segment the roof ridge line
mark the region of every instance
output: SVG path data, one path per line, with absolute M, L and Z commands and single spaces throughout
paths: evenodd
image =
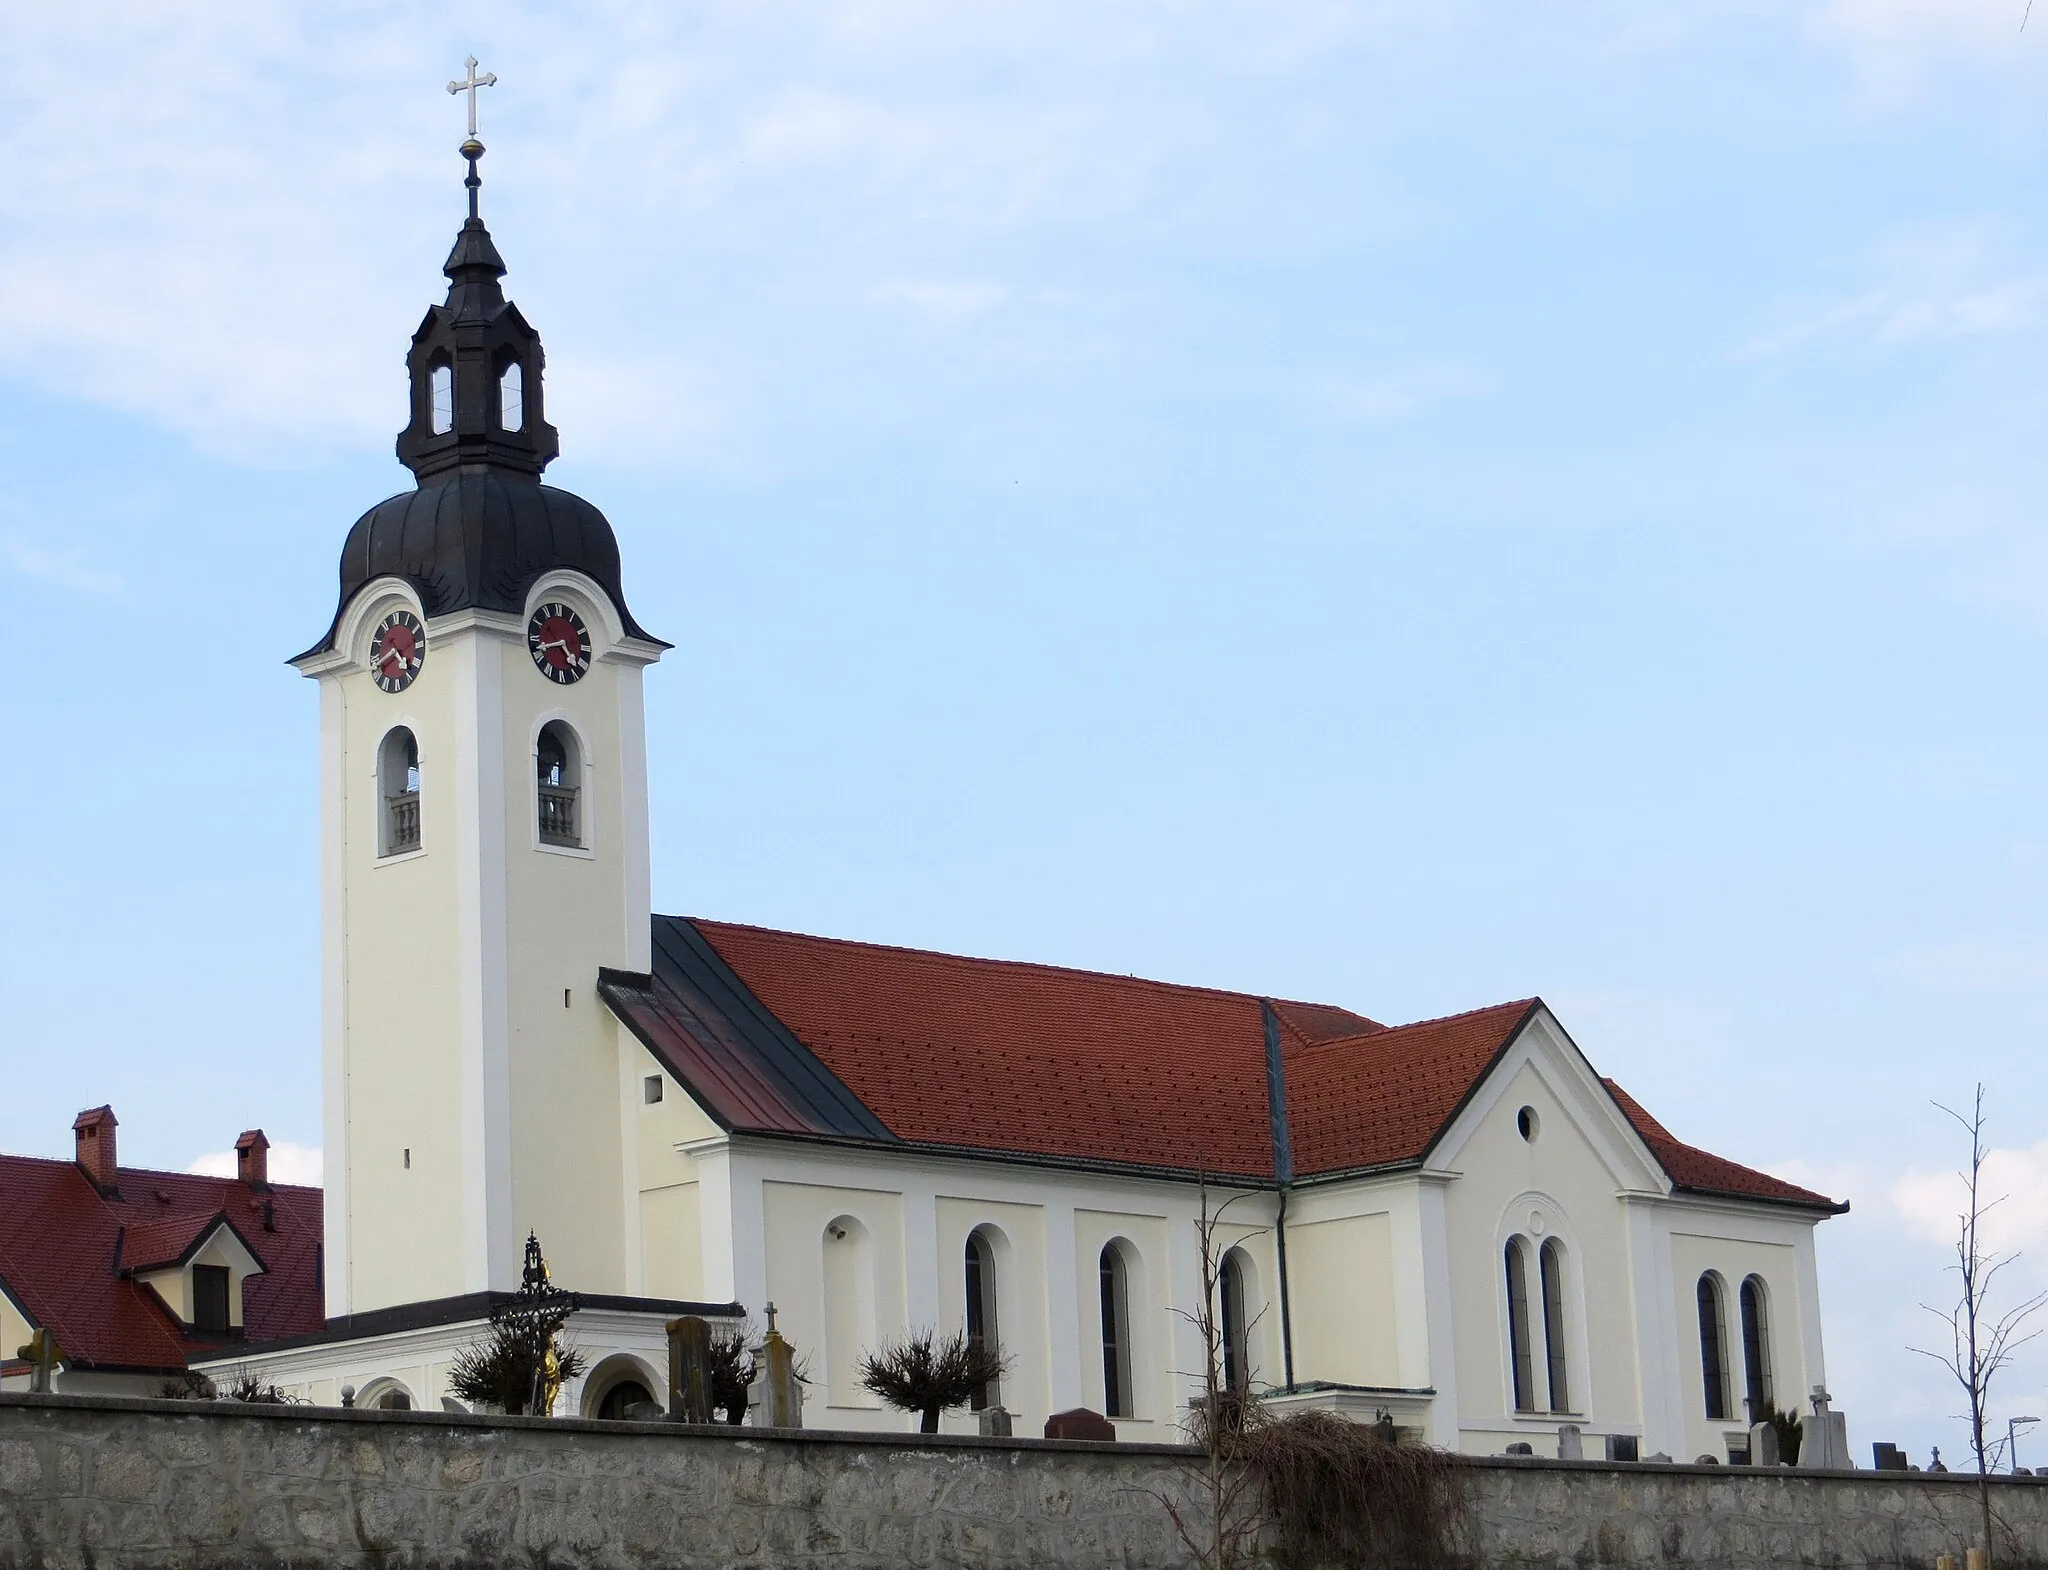
M 970 966 L 995 966 L 1075 976 L 1149 988 L 1159 988 L 1256 1004 L 1264 1002 L 1333 1009 L 1352 1015 L 1357 1012 L 1343 1005 L 1200 985 L 1039 961 L 962 954 L 912 945 L 890 944 L 768 927 L 755 923 L 725 921 L 707 917 L 671 917 L 705 926 L 749 931 L 775 937 L 795 938 L 882 953 L 911 955 Z
M 1539 995 L 1474 1008 L 1453 1013 L 1394 1025 L 1386 1025 L 1375 1031 L 1358 1032 L 1304 1044 L 1302 1051 L 1315 1051 L 1325 1048 L 1365 1042 L 1379 1042 L 1390 1036 L 1423 1028 L 1451 1023 L 1498 1011 L 1515 1010 L 1525 1011 L 1544 1002 Z
M 164 1169 L 119 1165 L 116 1170 L 117 1177 L 126 1174 L 137 1177 L 168 1178 L 206 1182 L 240 1184 L 242 1180 L 236 1177 L 201 1173 L 171 1171 Z M 0 1161 L 30 1162 L 53 1167 L 78 1167 L 75 1159 L 0 1152 Z M 269 1185 L 269 1192 L 293 1192 L 324 1196 L 324 1188 L 317 1185 L 273 1183 Z

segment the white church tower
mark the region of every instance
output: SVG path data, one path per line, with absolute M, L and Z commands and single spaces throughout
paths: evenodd
M 506 269 L 477 211 L 479 142 L 468 141 L 470 210 L 446 265 L 448 300 L 427 311 L 408 352 L 412 415 L 396 446 L 418 486 L 371 509 L 351 529 L 341 555 L 339 607 L 325 637 L 292 663 L 321 684 L 326 1312 L 336 1317 L 519 1286 L 524 1237 L 538 1232 L 558 1277 L 600 1294 L 626 1291 L 628 1188 L 620 1126 L 636 1066 L 620 1064 L 617 1027 L 593 990 L 600 967 L 647 971 L 650 903 L 641 672 L 667 647 L 637 626 L 621 593 L 617 544 L 606 518 L 584 499 L 539 482 L 559 443 L 544 414 L 542 344 L 498 283 Z

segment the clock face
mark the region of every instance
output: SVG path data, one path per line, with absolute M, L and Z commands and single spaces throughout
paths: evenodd
M 529 622 L 528 637 L 529 651 L 536 667 L 544 677 L 559 684 L 574 683 L 587 673 L 590 663 L 590 643 L 585 623 L 571 606 L 556 601 L 539 605 Z
M 379 625 L 372 645 L 371 660 L 373 680 L 386 693 L 397 693 L 409 687 L 421 670 L 427 650 L 427 637 L 423 625 L 410 610 L 400 609 L 388 614 Z

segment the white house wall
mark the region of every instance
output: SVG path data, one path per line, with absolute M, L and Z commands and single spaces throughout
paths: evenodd
M 751 1309 L 772 1298 L 780 1328 L 811 1367 L 806 1425 L 903 1431 L 916 1420 L 851 1392 L 846 1377 L 834 1378 L 828 1347 L 858 1346 L 864 1337 L 846 1332 L 846 1315 L 858 1326 L 867 1314 L 866 1301 L 828 1295 L 825 1276 L 826 1227 L 844 1216 L 864 1226 L 873 1269 L 872 1336 L 879 1343 L 931 1325 L 946 1333 L 964 1328 L 964 1241 L 978 1225 L 998 1230 L 998 1336 L 1015 1366 L 1002 1387 L 1019 1433 L 1036 1433 L 1051 1412 L 1084 1405 L 1102 1411 L 1098 1258 L 1105 1242 L 1122 1238 L 1135 1257 L 1130 1304 L 1136 1416 L 1117 1422 L 1124 1438 L 1175 1438 L 1186 1399 L 1199 1389 L 1200 1350 L 1192 1329 L 1173 1309 L 1198 1300 L 1197 1191 L 1192 1185 L 1032 1168 L 1004 1163 L 744 1139 L 698 1153 L 702 1171 L 721 1172 L 735 1216 L 754 1208 L 766 1243 L 760 1292 L 741 1295 Z M 1274 1197 L 1263 1193 L 1233 1207 L 1218 1241 L 1244 1247 L 1253 1267 L 1254 1357 L 1270 1379 L 1280 1378 L 1277 1270 L 1270 1231 Z M 706 1183 L 703 1229 L 707 1249 L 718 1232 Z M 957 1412 L 944 1420 L 947 1431 L 973 1432 L 973 1414 Z M 744 1239 L 747 1229 L 735 1220 L 730 1235 Z

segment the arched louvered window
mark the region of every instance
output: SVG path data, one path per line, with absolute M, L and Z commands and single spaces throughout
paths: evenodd
M 968 1236 L 965 1249 L 965 1312 L 967 1337 L 971 1348 L 986 1348 L 1000 1357 L 996 1253 L 989 1237 L 983 1229 L 978 1228 Z M 972 1396 L 969 1406 L 976 1411 L 1001 1404 L 1000 1379 L 990 1381 Z
M 525 422 L 525 404 L 522 367 L 518 361 L 507 364 L 499 377 L 500 409 L 500 424 L 505 431 L 514 432 L 523 430 Z
M 1225 1255 L 1218 1278 L 1220 1339 L 1226 1388 L 1242 1390 L 1249 1386 L 1251 1377 L 1246 1281 L 1249 1269 L 1241 1249 L 1232 1249 Z
M 432 367 L 429 378 L 430 418 L 430 430 L 432 434 L 445 434 L 453 430 L 453 380 L 452 365 L 441 363 Z
M 1729 1417 L 1724 1296 L 1720 1279 L 1711 1272 L 1700 1276 L 1696 1289 L 1705 1410 L 1708 1421 L 1726 1421 Z
M 1117 1241 L 1104 1245 L 1099 1257 L 1100 1326 L 1104 1382 L 1105 1415 L 1115 1419 L 1134 1416 L 1131 1327 L 1129 1313 L 1129 1268 Z
M 1766 1289 L 1760 1277 L 1752 1275 L 1744 1280 L 1738 1292 L 1744 1362 L 1746 1404 L 1750 1423 L 1760 1422 L 1767 1405 L 1774 1403 L 1773 1379 Z
M 1554 1413 L 1571 1410 L 1566 1354 L 1566 1326 L 1561 1245 L 1554 1237 L 1543 1244 L 1538 1255 L 1544 1311 L 1544 1338 L 1549 1406 Z
M 1505 1265 L 1512 1395 L 1515 1411 L 1530 1412 L 1536 1409 L 1531 1333 L 1527 1251 L 1523 1238 L 1513 1236 L 1506 1244 Z

